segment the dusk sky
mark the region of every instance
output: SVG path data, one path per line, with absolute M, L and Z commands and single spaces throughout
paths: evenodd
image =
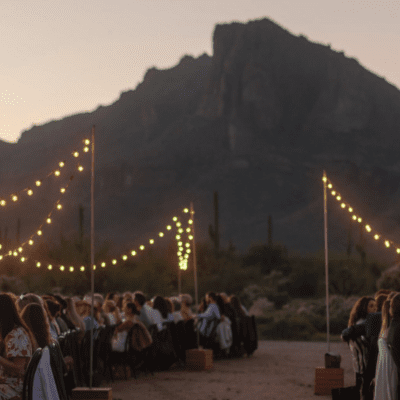
M 357 58 L 361 65 L 400 88 L 400 2 L 380 0 L 273 0 L 131 0 L 97 1 L 2 0 L 0 6 L 0 81 L 0 140 L 16 142 L 23 130 L 69 115 L 94 110 L 100 105 L 107 105 L 118 99 L 120 92 L 135 88 L 142 80 L 147 69 L 153 66 L 162 69 L 174 66 L 186 53 L 195 57 L 205 53 L 212 55 L 212 34 L 216 24 L 236 21 L 245 22 L 266 17 L 271 19 L 295 35 L 304 34 L 312 41 L 331 45 L 332 49 L 345 52 L 345 56 Z

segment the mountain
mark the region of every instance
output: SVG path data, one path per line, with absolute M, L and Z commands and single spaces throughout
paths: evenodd
M 267 217 L 272 214 L 274 241 L 283 242 L 290 250 L 313 251 L 323 247 L 322 173 L 324 169 L 344 198 L 375 228 L 387 233 L 389 238 L 395 240 L 400 220 L 399 193 L 400 164 L 397 155 L 400 143 L 400 90 L 366 69 L 355 60 L 322 44 L 313 43 L 303 36 L 297 37 L 268 19 L 247 22 L 216 25 L 213 36 L 213 56 L 184 56 L 176 66 L 168 70 L 149 69 L 136 89 L 123 93 L 115 103 L 88 113 L 70 116 L 24 131 L 17 144 L 6 146 L 0 142 L 0 184 L 2 193 L 13 193 L 52 170 L 58 161 L 80 146 L 81 138 L 90 135 L 91 126 L 96 125 L 96 236 L 99 240 L 110 239 L 120 248 L 137 246 L 165 227 L 174 214 L 193 201 L 196 214 L 196 240 L 208 240 L 208 226 L 213 220 L 213 190 L 219 192 L 221 243 L 225 247 L 230 239 L 236 247 L 243 250 L 253 243 L 267 241 Z M 22 225 L 21 238 L 26 237 L 39 225 L 58 196 L 53 177 L 33 197 L 11 205 L 0 213 L 0 228 L 9 227 L 9 238 L 19 217 Z M 88 233 L 90 194 L 90 171 L 87 167 L 82 176 L 73 180 L 62 212 L 49 233 L 55 241 L 59 233 L 70 235 L 77 231 L 79 203 L 85 206 L 86 229 Z M 360 232 L 349 217 L 335 202 L 329 202 L 329 235 L 331 247 L 341 251 L 347 247 L 349 228 L 356 243 Z M 91 165 L 87 156 L 85 165 Z

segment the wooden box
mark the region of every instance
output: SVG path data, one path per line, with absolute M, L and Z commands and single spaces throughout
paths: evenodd
M 186 351 L 186 368 L 190 370 L 198 370 L 196 371 L 212 369 L 213 364 L 213 354 L 212 350 L 208 349 L 191 349 Z
M 112 400 L 112 389 L 110 388 L 94 388 L 90 389 L 85 387 L 79 387 L 72 390 L 71 400 Z
M 315 371 L 315 387 L 314 394 L 319 395 L 331 395 L 331 390 L 335 388 L 340 388 L 344 387 L 344 370 L 341 368 L 331 368 L 317 367 Z

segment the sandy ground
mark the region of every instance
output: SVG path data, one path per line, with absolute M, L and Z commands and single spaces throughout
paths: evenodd
M 146 400 L 257 400 L 265 399 L 272 400 L 294 399 L 299 400 L 308 400 L 312 398 L 327 399 L 332 396 L 320 396 L 314 395 L 315 368 L 324 366 L 324 354 L 328 351 L 327 343 L 311 342 L 260 341 L 258 350 L 249 358 L 226 360 L 215 360 L 212 370 L 197 372 L 187 371 L 181 368 L 174 368 L 165 372 L 157 372 L 152 376 L 139 375 L 136 381 L 133 377 L 127 381 L 117 381 L 113 384 L 101 386 L 112 387 L 113 400 L 141 399 Z M 354 376 L 349 348 L 346 343 L 330 343 L 330 352 L 338 353 L 342 356 L 341 366 L 344 370 L 344 386 L 350 386 L 354 384 Z

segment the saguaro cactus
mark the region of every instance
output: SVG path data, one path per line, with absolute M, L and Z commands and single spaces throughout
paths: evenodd
M 219 251 L 219 245 L 220 241 L 219 234 L 219 216 L 218 197 L 218 193 L 216 190 L 214 193 L 214 225 L 213 227 L 210 223 L 209 228 L 209 233 L 210 237 L 214 244 L 214 249 L 216 253 L 217 255 Z

